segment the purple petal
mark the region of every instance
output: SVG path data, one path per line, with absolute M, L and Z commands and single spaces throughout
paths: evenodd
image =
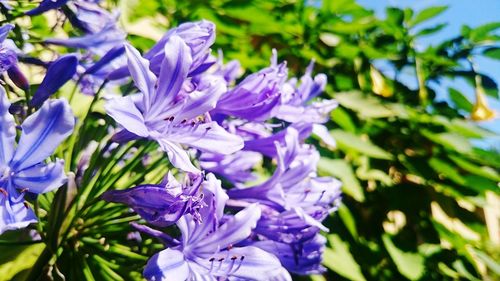
M 171 130 L 168 134 L 168 138 L 180 143 L 188 145 L 199 149 L 205 151 L 216 153 L 224 154 L 224 155 L 233 153 L 242 149 L 243 147 L 243 141 L 239 136 L 229 133 L 215 122 L 211 122 L 192 126 L 188 124 Z
M 128 67 L 135 84 L 140 91 L 143 95 L 144 101 L 145 106 L 147 111 L 152 104 L 153 98 L 155 94 L 155 90 L 156 78 L 154 74 L 149 70 L 149 61 L 143 58 L 140 54 L 135 48 L 128 44 L 126 44 L 125 47 L 127 55 L 128 61 Z
M 126 204 L 129 206 L 143 218 L 154 225 L 163 227 L 171 225 L 177 222 L 181 216 L 187 213 L 196 213 L 200 207 L 199 198 L 190 194 L 193 188 L 197 189 L 198 185 L 191 188 L 186 187 L 182 190 L 187 194 L 176 194 L 177 189 L 158 185 L 141 185 L 125 190 L 114 190 L 105 192 L 102 197 L 105 200 L 113 202 Z
M 14 119 L 13 117 L 9 112 L 10 103 L 7 98 L 4 88 L 0 85 L 0 164 L 7 164 L 11 159 L 14 152 L 14 146 L 16 134 Z
M 183 100 L 183 104 L 182 108 L 179 113 L 179 115 L 175 115 L 176 120 L 190 120 L 206 113 L 215 108 L 216 104 L 219 99 L 221 95 L 225 93 L 227 89 L 224 82 L 221 77 L 211 76 L 206 75 L 200 82 L 196 90 L 191 93 Z
M 237 247 L 226 251 L 222 251 L 204 258 L 198 258 L 193 260 L 204 268 L 209 269 L 204 274 L 218 277 L 223 280 L 235 280 L 291 280 L 290 275 L 283 268 L 278 258 L 272 254 L 253 246 Z
M 43 80 L 39 86 L 32 99 L 29 103 L 33 106 L 39 106 L 53 94 L 68 81 L 75 75 L 78 62 L 78 58 L 74 55 L 64 55 L 59 58 L 55 61 L 51 63 Z
M 253 243 L 253 245 L 277 256 L 285 268 L 291 272 L 303 275 L 318 274 L 323 273 L 325 269 L 321 266 L 322 256 L 326 244 L 326 240 L 322 235 L 318 234 L 304 243 L 293 244 L 283 243 L 270 240 L 261 241 Z
M 27 188 L 27 191 L 38 194 L 49 192 L 63 185 L 67 181 L 67 177 L 64 171 L 64 163 L 61 159 L 57 161 L 52 163 L 46 164 L 39 164 L 25 169 L 16 173 L 13 179 L 14 185 L 18 188 Z
M 180 90 L 184 82 L 187 77 L 188 71 L 192 61 L 189 49 L 182 39 L 177 36 L 171 36 L 164 46 L 165 50 L 165 55 L 161 65 L 161 67 L 158 79 L 158 87 L 156 91 L 151 93 L 150 101 L 152 114 L 159 113 L 170 104 L 173 102 Z
M 17 64 L 15 64 L 10 67 L 7 71 L 9 77 L 15 85 L 21 89 L 26 92 L 30 89 L 30 85 L 27 79 L 24 75 L 20 70 Z
M 100 32 L 79 37 L 65 38 L 67 39 L 54 38 L 46 39 L 45 42 L 49 44 L 64 46 L 72 48 L 77 48 L 88 49 L 92 50 L 95 54 L 103 55 L 112 48 L 118 45 L 123 45 L 126 35 L 123 31 L 118 29 L 114 23 L 110 23 L 103 28 Z
M 172 249 L 165 249 L 158 253 L 148 260 L 143 273 L 144 277 L 148 280 L 153 280 L 157 281 L 162 280 L 183 281 L 188 280 L 189 274 L 189 268 L 188 264 L 185 260 L 184 254 L 180 251 Z
M 39 15 L 45 12 L 50 10 L 59 8 L 64 5 L 69 1 L 67 0 L 43 0 L 39 5 L 39 6 L 33 9 L 26 12 L 25 13 L 26 15 L 31 16 Z
M 318 124 L 314 124 L 313 126 L 312 133 L 318 137 L 325 144 L 331 149 L 334 149 L 336 146 L 336 142 L 335 140 L 329 132 L 326 126 Z
M 102 68 L 107 65 L 112 61 L 125 53 L 125 47 L 123 46 L 117 46 L 108 51 L 102 58 L 90 67 L 83 73 L 86 74 L 92 74 L 98 71 Z
M 70 107 L 67 101 L 63 99 L 46 101 L 39 110 L 24 120 L 22 127 L 22 131 L 17 149 L 11 162 L 11 166 L 14 171 L 19 171 L 37 164 L 41 162 L 51 155 L 58 145 L 73 131 L 75 120 Z
M 217 250 L 228 247 L 229 245 L 233 245 L 249 237 L 253 228 L 255 228 L 258 220 L 260 219 L 261 213 L 260 207 L 256 204 L 252 204 L 243 210 L 239 212 L 230 218 L 213 233 L 208 236 L 204 239 L 200 241 L 195 245 L 193 245 L 198 253 L 212 253 Z
M 1 74 L 17 64 L 17 55 L 14 50 L 8 49 L 10 48 L 0 47 L 0 74 Z
M 24 204 L 24 200 L 11 200 L 10 196 L 14 196 L 19 195 L 14 190 L 15 194 L 10 193 L 7 197 L 4 194 L 0 193 L 0 234 L 8 230 L 13 230 L 27 227 L 31 223 L 36 223 L 37 219 L 33 211 L 28 207 Z
M 14 25 L 12 24 L 6 24 L 0 27 L 0 43 L 1 43 L 7 38 L 8 34 L 14 27 Z
M 106 102 L 105 107 L 107 114 L 111 116 L 118 124 L 122 125 L 125 129 L 134 134 L 138 136 L 144 137 L 148 137 L 149 133 L 147 128 L 145 124 L 144 118 L 142 114 L 137 108 L 133 100 L 129 95 L 125 97 L 121 97 L 113 98 Z
M 158 138 L 152 137 L 158 141 L 162 149 L 167 153 L 169 160 L 173 166 L 187 172 L 198 174 L 200 173 L 200 170 L 193 165 L 191 161 L 187 152 L 181 147 L 177 144 L 167 140 L 163 138 Z

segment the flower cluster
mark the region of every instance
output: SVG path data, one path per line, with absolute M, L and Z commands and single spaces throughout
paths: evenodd
M 289 78 L 286 62 L 278 62 L 278 56 L 275 50 L 269 66 L 242 79 L 238 61 L 223 62 L 221 53 L 216 57 L 210 49 L 215 40 L 215 24 L 205 20 L 183 24 L 170 30 L 148 51 L 143 55 L 126 40 L 126 33 L 116 24 L 117 14 L 106 11 L 93 1 L 65 1 L 43 0 L 37 7 L 25 13 L 29 16 L 37 16 L 47 11 L 61 8 L 75 29 L 81 30 L 80 37 L 45 39 L 44 44 L 64 46 L 77 51 L 44 64 L 46 75 L 28 104 L 30 108 L 40 108 L 23 121 L 17 147 L 15 147 L 16 127 L 5 92 L 0 87 L 0 231 L 24 227 L 37 219 L 23 198 L 26 193 L 45 193 L 63 185 L 66 180 L 62 160 L 45 161 L 73 130 L 75 120 L 67 101 L 50 97 L 67 81 L 74 80 L 84 94 L 94 95 L 102 89 L 105 93 L 105 111 L 114 120 L 112 140 L 119 145 L 139 139 L 157 143 L 173 167 L 161 183 L 147 183 L 124 190 L 109 190 L 100 197 L 104 200 L 127 205 L 143 219 L 142 224 L 132 223 L 136 229 L 161 241 L 166 247 L 149 259 L 144 270 L 144 277 L 150 280 L 291 280 L 290 273 L 302 275 L 322 273 L 322 254 L 326 241 L 320 232 L 329 230 L 320 223 L 335 209 L 340 199 L 340 182 L 332 178 L 318 176 L 316 168 L 320 157 L 315 147 L 304 141 L 313 133 L 327 146 L 335 145 L 325 126 L 331 112 L 337 105 L 336 101 L 317 99 L 328 83 L 325 74 L 314 75 L 312 62 L 301 78 Z M 7 71 L 13 83 L 24 90 L 30 87 L 17 65 L 16 50 L 2 45 L 13 25 L 0 27 L 0 71 Z M 255 167 L 265 162 L 275 163 L 275 170 L 267 180 L 258 182 Z M 134 86 L 131 92 L 117 94 L 116 86 L 128 84 L 131 78 Z M 166 227 L 179 229 L 180 235 L 174 237 L 157 229 Z

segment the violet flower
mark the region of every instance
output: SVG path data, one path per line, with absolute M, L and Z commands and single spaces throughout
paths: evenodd
M 273 108 L 280 102 L 281 86 L 287 77 L 287 73 L 286 62 L 280 64 L 274 63 L 269 67 L 263 69 L 256 73 L 249 75 L 241 82 L 222 96 L 217 104 L 216 108 L 212 112 L 212 114 L 220 114 L 229 115 L 253 121 L 264 121 L 270 118 Z
M 195 218 L 199 217 L 199 209 L 203 207 L 201 190 L 205 184 L 203 180 L 203 175 L 196 174 L 186 175 L 185 183 L 181 184 L 169 172 L 165 181 L 157 185 L 141 185 L 125 190 L 116 190 L 108 191 L 103 194 L 102 198 L 107 201 L 126 204 L 148 222 L 156 226 L 164 227 L 176 223 L 180 217 L 186 214 L 190 214 Z
M 216 102 L 225 89 L 224 83 L 220 83 L 220 78 L 207 76 L 196 85 L 192 85 L 187 77 L 192 62 L 191 51 L 184 41 L 179 36 L 171 36 L 165 45 L 165 57 L 162 62 L 158 79 L 149 69 L 149 62 L 140 56 L 139 52 L 130 45 L 126 45 L 129 69 L 136 86 L 140 91 L 137 102 L 130 96 L 115 98 L 111 99 L 106 105 L 107 112 L 115 121 L 121 125 L 133 136 L 153 139 L 158 142 L 163 150 L 167 152 L 169 159 L 174 166 L 188 172 L 199 173 L 198 169 L 192 164 L 187 153 L 180 145 L 184 144 L 205 151 L 223 154 L 231 154 L 243 148 L 243 141 L 237 136 L 230 134 L 215 122 L 211 121 L 206 113 L 215 107 Z
M 333 209 L 332 204 L 336 203 L 340 198 L 340 181 L 327 177 L 317 177 L 315 173 L 317 164 L 319 160 L 319 153 L 307 145 L 299 145 L 298 132 L 289 126 L 285 139 L 285 144 L 283 145 L 276 143 L 276 148 L 278 156 L 278 166 L 275 172 L 271 178 L 265 182 L 259 185 L 247 188 L 234 188 L 228 191 L 229 196 L 233 199 L 237 199 L 244 200 L 248 202 L 258 202 L 271 207 L 279 211 L 289 210 L 293 207 L 301 207 L 307 212 L 310 207 L 315 214 L 318 210 L 314 207 L 323 207 L 326 214 Z
M 191 77 L 201 73 L 213 65 L 217 61 L 210 56 L 210 48 L 215 40 L 215 25 L 209 21 L 204 20 L 196 22 L 190 22 L 184 23 L 175 28 L 170 29 L 148 52 L 144 54 L 144 58 L 150 61 L 149 68 L 157 77 L 160 74 L 162 62 L 166 55 L 165 46 L 172 36 L 176 36 L 180 37 L 190 50 L 191 62 L 187 76 Z M 111 80 L 116 80 L 124 78 L 130 75 L 129 69 L 125 66 L 114 71 L 107 77 Z
M 5 42 L 9 32 L 15 27 L 11 24 L 7 24 L 0 27 L 0 75 L 6 71 L 12 81 L 17 86 L 25 91 L 29 90 L 29 84 L 27 80 L 17 65 L 18 61 L 16 51 L 11 47 L 4 43 Z
M 78 59 L 76 55 L 70 54 L 65 55 L 50 63 L 45 76 L 43 80 L 34 94 L 32 99 L 29 104 L 32 106 L 39 106 L 47 99 L 58 90 L 68 81 L 73 77 L 76 72 L 77 67 L 78 63 Z
M 234 184 L 248 182 L 256 179 L 256 176 L 252 172 L 252 168 L 262 161 L 262 155 L 259 153 L 251 151 L 244 151 L 242 150 L 230 155 L 224 155 L 213 153 L 209 153 L 205 152 L 200 155 L 199 160 L 202 169 L 214 173 L 230 181 Z
M 144 277 L 149 280 L 171 280 L 175 281 L 194 280 L 262 280 L 262 276 L 266 276 L 266 280 L 291 280 L 289 274 L 281 265 L 279 260 L 272 254 L 253 246 L 238 247 L 234 245 L 248 237 L 255 226 L 261 215 L 259 206 L 255 204 L 248 207 L 227 219 L 221 224 L 223 217 L 224 206 L 228 198 L 218 181 L 210 173 L 207 177 L 208 184 L 204 190 L 204 197 L 207 207 L 200 210 L 202 223 L 201 224 L 191 215 L 183 216 L 177 223 L 181 233 L 181 238 L 179 243 L 156 254 L 149 260 L 144 271 Z
M 285 121 L 293 123 L 308 123 L 313 124 L 312 131 L 316 135 L 326 144 L 331 147 L 335 147 L 335 141 L 329 133 L 326 127 L 322 124 L 327 122 L 330 118 L 330 112 L 336 108 L 339 104 L 334 100 L 311 100 L 324 91 L 327 82 L 327 78 L 325 74 L 321 73 L 312 78 L 312 73 L 315 61 L 311 61 L 304 74 L 300 79 L 300 85 L 297 85 L 297 79 L 293 78 L 283 84 L 280 104 L 273 109 L 273 116 Z
M 74 118 L 68 103 L 64 100 L 51 100 L 46 102 L 38 111 L 27 118 L 21 126 L 22 132 L 17 147 L 15 147 L 16 127 L 13 116 L 8 111 L 10 104 L 2 87 L 0 87 L 0 233 L 8 230 L 22 228 L 37 221 L 35 214 L 25 202 L 24 197 L 26 192 L 38 194 L 51 191 L 66 183 L 63 161 L 59 160 L 47 164 L 43 161 L 50 156 L 59 144 L 72 132 L 74 125 Z
M 42 0 L 39 5 L 35 8 L 24 13 L 29 16 L 33 16 L 42 14 L 47 11 L 60 8 L 68 2 L 68 0 Z

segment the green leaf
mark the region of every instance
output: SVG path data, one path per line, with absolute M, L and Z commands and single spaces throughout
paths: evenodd
M 472 146 L 468 140 L 464 136 L 454 133 L 433 133 L 427 130 L 421 130 L 422 134 L 427 138 L 434 142 L 442 145 L 447 148 L 454 150 L 460 153 L 468 153 L 472 151 Z
M 446 6 L 435 6 L 433 7 L 426 8 L 421 11 L 409 22 L 409 26 L 412 27 L 418 24 L 435 17 L 439 15 L 449 8 Z
M 491 180 L 500 182 L 500 176 L 496 170 L 488 166 L 479 166 L 473 163 L 468 161 L 461 157 L 453 155 L 450 155 L 449 158 L 458 166 L 463 169 L 469 172 L 477 175 L 483 177 L 487 178 Z
M 445 125 L 449 130 L 454 132 L 459 133 L 463 136 L 470 138 L 481 138 L 496 137 L 495 133 L 485 129 L 479 127 L 476 123 L 462 119 L 455 118 Z
M 363 189 L 360 184 L 355 175 L 352 168 L 348 163 L 343 160 L 339 159 L 335 159 L 335 160 L 322 157 L 318 164 L 318 169 L 320 173 L 324 173 L 338 178 L 342 181 L 342 191 L 353 198 L 359 202 L 363 202 L 365 199 Z
M 323 260 L 323 264 L 328 268 L 336 272 L 340 275 L 350 280 L 357 281 L 366 281 L 361 271 L 361 267 L 357 264 L 349 250 L 348 243 L 341 240 L 339 236 L 335 234 L 328 235 L 328 240 L 332 248 L 326 248 L 324 254 Z
M 419 37 L 420 37 L 433 34 L 440 31 L 448 25 L 449 24 L 443 23 L 432 26 L 434 27 L 425 28 L 421 30 L 414 36 Z
M 496 47 L 492 47 L 484 50 L 483 55 L 493 59 L 500 60 L 500 48 Z
M 337 213 L 352 236 L 353 238 L 357 239 L 358 235 L 355 218 L 353 216 L 349 209 L 342 202 L 338 208 Z
M 350 132 L 343 131 L 338 129 L 330 131 L 332 135 L 336 140 L 339 148 L 345 151 L 355 151 L 373 158 L 388 160 L 393 159 L 393 155 L 374 144 L 369 140 L 364 140 L 360 137 Z
M 439 175 L 449 179 L 456 183 L 460 185 L 465 185 L 466 183 L 466 179 L 461 175 L 460 174 L 455 167 L 440 159 L 435 157 L 430 159 L 429 164 Z
M 388 235 L 384 234 L 382 237 L 383 242 L 393 261 L 401 274 L 407 278 L 411 280 L 417 280 L 423 275 L 425 267 L 424 266 L 424 258 L 420 255 L 416 253 L 409 252 L 405 252 L 396 247 Z
M 396 104 L 388 103 L 382 103 L 378 98 L 371 96 L 364 95 L 359 92 L 346 92 L 342 93 L 339 93 L 334 96 L 337 101 L 343 106 L 354 111 L 358 114 L 360 118 L 364 119 L 377 118 L 384 118 L 396 116 L 403 118 L 405 118 L 407 115 L 405 108 L 400 105 Z
M 349 115 L 346 111 L 346 110 L 340 107 L 337 107 L 336 109 L 332 111 L 331 115 L 331 119 L 334 123 L 338 124 L 341 128 L 347 131 L 353 132 L 357 131 L 354 123 Z
M 27 246 L 0 246 L 0 261 L 2 262 L 0 266 L 0 280 L 10 280 L 17 274 L 22 271 L 26 269 L 30 269 L 35 263 L 37 258 L 40 254 L 45 246 L 43 243 Z
M 491 37 L 491 32 L 492 32 L 500 28 L 500 22 L 493 22 L 491 23 L 487 23 L 475 28 L 471 29 L 468 38 L 472 41 L 478 43 L 483 41 L 487 41 L 492 38 Z

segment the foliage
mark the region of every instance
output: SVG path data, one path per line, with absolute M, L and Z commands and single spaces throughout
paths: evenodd
M 443 79 L 464 79 L 474 86 L 477 101 L 500 98 L 495 80 L 477 71 L 475 60 L 479 55 L 498 60 L 500 22 L 474 27 L 464 26 L 460 34 L 421 50 L 415 47 L 421 37 L 439 32 L 445 25 L 425 26 L 426 21 L 445 11 L 446 7 L 430 7 L 419 12 L 388 7 L 385 18 L 379 18 L 352 0 L 323 1 L 319 4 L 295 0 L 251 1 L 156 1 L 110 0 L 108 6 L 122 8 L 121 20 L 133 44 L 147 50 L 159 38 L 165 29 L 186 21 L 203 18 L 213 21 L 217 27 L 216 47 L 223 49 L 225 59 L 239 59 L 245 68 L 253 71 L 268 64 L 272 48 L 277 48 L 280 60 L 284 59 L 296 76 L 313 58 L 316 62 L 315 71 L 327 74 L 329 81 L 326 94 L 340 102 L 340 107 L 333 112 L 328 125 L 337 142 L 337 149 L 322 147 L 321 173 L 337 177 L 343 181 L 343 203 L 327 223 L 330 230 L 324 264 L 329 270 L 324 276 L 314 276 L 314 280 L 495 280 L 500 277 L 500 249 L 498 237 L 498 212 L 500 172 L 500 155 L 497 148 L 478 147 L 475 141 L 496 136 L 473 121 L 491 117 L 485 103 L 471 103 L 460 89 L 446 88 L 446 102 L 436 98 Z M 111 187 L 124 188 L 149 180 L 158 182 L 168 167 L 164 158 L 142 159 L 153 147 L 132 142 L 129 146 L 112 149 L 103 162 L 96 161 L 101 155 L 93 154 L 77 194 L 70 184 L 56 192 L 40 196 L 40 207 L 44 210 L 61 209 L 60 216 L 40 214 L 43 232 L 59 231 L 47 248 L 23 244 L 25 232 L 16 233 L 20 244 L 15 247 L 0 244 L 0 279 L 24 280 L 42 271 L 49 271 L 54 280 L 63 280 L 60 270 L 70 268 L 67 280 L 134 280 L 142 278 L 140 273 L 148 256 L 161 247 L 152 238 L 141 241 L 124 240 L 120 232 L 138 217 L 123 206 L 99 201 L 99 196 Z M 72 155 L 72 151 L 81 151 L 95 139 L 108 146 L 112 143 L 104 137 L 102 120 L 110 121 L 101 105 L 82 95 L 73 98 L 73 104 L 86 105 L 78 117 L 94 120 L 76 129 L 78 133 L 57 152 L 58 157 L 65 159 L 69 168 L 75 168 L 81 155 Z M 52 33 L 53 19 L 45 16 L 24 24 L 33 26 L 29 31 L 32 39 Z M 54 197 L 64 197 L 68 205 L 49 205 Z M 417 88 L 410 87 L 404 77 L 408 72 L 417 83 Z M 147 174 L 137 171 L 141 162 L 146 162 Z M 21 260 L 32 268 L 11 266 Z M 62 90 L 59 95 L 71 96 L 70 87 Z M 118 166 L 116 160 L 127 154 L 127 160 Z M 20 11 L 31 4 L 19 1 Z M 47 49 L 39 48 L 39 55 L 48 55 Z M 42 267 L 45 260 L 50 260 L 51 268 Z M 10 238 L 5 233 L 0 239 L 7 242 Z M 95 151 L 106 151 L 101 147 Z

